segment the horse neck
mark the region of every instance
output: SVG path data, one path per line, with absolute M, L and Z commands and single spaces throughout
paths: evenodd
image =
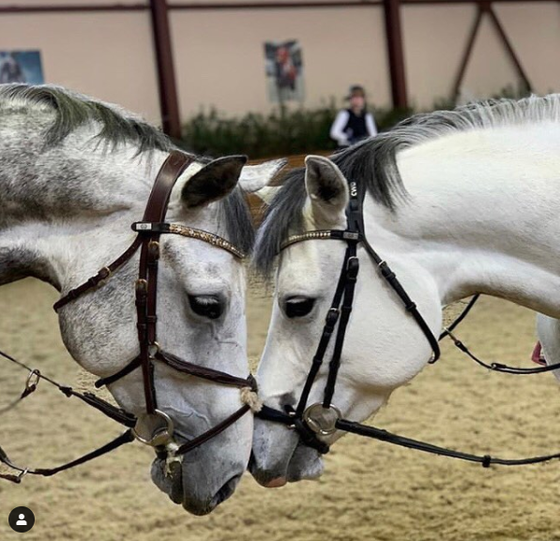
M 107 263 L 107 259 L 122 252 L 133 235 L 129 224 L 141 217 L 156 171 L 164 158 L 164 152 L 135 156 L 136 149 L 124 147 L 115 152 L 91 142 L 93 133 L 85 129 L 70 135 L 62 144 L 45 151 L 41 140 L 35 135 L 22 133 L 15 137 L 0 137 L 0 141 L 10 141 L 0 146 L 0 285 L 29 276 L 33 276 L 48 282 L 60 289 L 65 278 L 69 276 L 86 278 L 94 271 Z
M 393 259 L 402 262 L 404 269 L 414 267 L 413 262 L 435 283 L 444 304 L 476 292 L 498 296 L 555 317 L 560 317 L 560 280 L 558 264 L 560 253 L 560 222 L 556 218 L 560 199 L 560 124 L 544 123 L 533 125 L 481 130 L 449 135 L 401 152 L 396 160 L 410 198 L 393 213 L 367 199 L 365 209 L 370 241 L 389 262 Z

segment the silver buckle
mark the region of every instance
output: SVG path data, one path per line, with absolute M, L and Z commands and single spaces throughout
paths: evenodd
M 148 345 L 148 353 L 150 360 L 154 360 L 157 354 L 160 350 L 161 349 L 159 344 L 157 341 Z

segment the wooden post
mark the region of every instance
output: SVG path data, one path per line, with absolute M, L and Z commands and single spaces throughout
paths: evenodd
M 167 0 L 150 0 L 150 4 L 158 77 L 159 97 L 163 131 L 171 137 L 177 139 L 181 139 L 181 125 L 174 67 L 168 15 Z
M 491 5 L 489 5 L 488 12 L 490 17 L 508 53 L 514 64 L 519 75 L 523 82 L 526 92 L 532 92 L 532 86 L 527 74 L 524 69 L 505 31 Z
M 489 8 L 483 5 L 478 5 L 477 12 L 467 43 L 453 87 L 451 99 L 455 101 L 458 97 L 461 89 L 461 85 L 466 71 L 467 66 L 473 50 L 477 33 L 480 27 L 483 15 Z
M 384 0 L 384 5 L 387 47 L 389 63 L 391 84 L 392 98 L 394 107 L 405 108 L 408 106 L 404 60 L 404 55 L 402 39 L 400 11 L 400 0 Z

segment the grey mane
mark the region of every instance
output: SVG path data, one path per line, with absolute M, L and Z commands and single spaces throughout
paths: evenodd
M 58 86 L 48 85 L 33 86 L 22 84 L 0 85 L 0 116 L 15 114 L 31 114 L 35 111 L 51 112 L 54 118 L 48 124 L 44 133 L 46 148 L 59 146 L 70 134 L 89 123 L 97 123 L 101 128 L 96 138 L 103 143 L 101 150 L 106 151 L 114 150 L 122 145 L 128 144 L 137 145 L 138 154 L 152 150 L 168 152 L 177 148 L 165 134 L 155 127 L 115 105 L 102 102 Z M 230 241 L 247 254 L 251 252 L 254 241 L 254 230 L 249 210 L 242 189 L 238 188 L 220 202 L 221 216 Z M 208 163 L 211 159 L 204 157 L 196 157 L 197 162 Z
M 99 140 L 106 142 L 112 150 L 122 144 L 129 143 L 138 145 L 138 153 L 154 149 L 165 151 L 170 151 L 174 147 L 168 137 L 159 130 L 137 117 L 128 113 L 114 105 L 102 102 L 58 86 L 46 85 L 31 86 L 23 84 L 0 85 L 0 114 L 5 114 L 11 111 L 21 112 L 22 110 L 37 109 L 54 112 L 54 119 L 47 129 L 45 135 L 47 146 L 55 146 L 63 142 L 66 137 L 79 128 L 89 123 L 95 122 L 101 124 L 101 130 L 98 136 Z
M 499 99 L 469 104 L 452 110 L 418 114 L 400 123 L 389 131 L 335 154 L 331 158 L 347 179 L 355 181 L 362 190 L 366 189 L 373 199 L 393 212 L 398 203 L 406 198 L 407 193 L 397 166 L 397 155 L 401 150 L 454 133 L 478 129 L 488 129 L 510 125 L 519 125 L 545 121 L 560 122 L 560 93 L 542 97 L 533 96 L 520 100 Z M 282 187 L 271 202 L 257 237 L 253 261 L 257 270 L 264 275 L 269 275 L 282 241 L 292 232 L 301 232 L 303 228 L 303 208 L 306 198 L 304 182 L 304 167 L 291 171 L 285 178 Z

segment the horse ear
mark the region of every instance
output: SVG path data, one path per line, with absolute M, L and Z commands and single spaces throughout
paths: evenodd
M 319 214 L 319 217 L 331 221 L 337 221 L 344 212 L 349 202 L 349 194 L 347 181 L 336 164 L 326 157 L 309 155 L 305 158 L 305 184 L 307 193 L 309 197 L 314 214 Z
M 253 192 L 252 196 L 253 195 L 258 197 L 265 205 L 270 206 L 272 201 L 276 195 L 283 186 L 264 186 L 257 191 Z
M 288 159 L 281 159 L 271 160 L 255 165 L 248 165 L 243 167 L 239 181 L 239 184 L 244 191 L 258 195 L 259 195 L 258 191 L 268 186 L 280 170 L 283 169 L 288 162 Z
M 238 155 L 240 156 L 230 156 L 219 158 L 207 164 L 190 178 L 186 183 L 182 190 L 181 197 L 186 206 L 190 208 L 201 207 L 226 196 L 234 189 L 238 182 L 243 167 L 247 160 L 247 156 Z

